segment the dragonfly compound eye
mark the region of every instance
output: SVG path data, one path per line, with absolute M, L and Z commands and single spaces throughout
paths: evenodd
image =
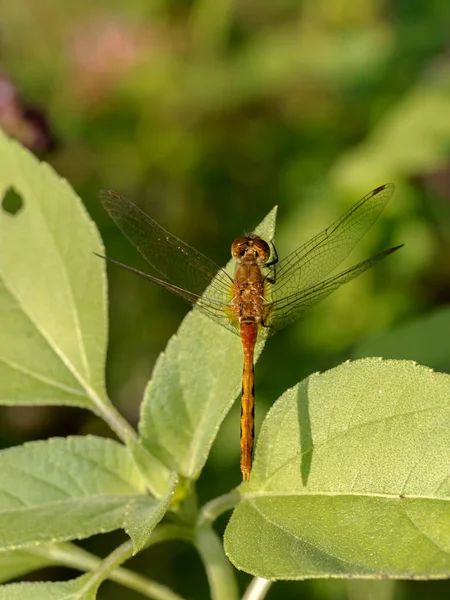
M 270 246 L 261 238 L 254 234 L 248 234 L 248 235 L 239 237 L 233 242 L 231 251 L 234 258 L 243 258 L 247 255 L 252 255 L 259 261 L 265 262 L 268 258 L 270 254 Z
M 253 245 L 256 251 L 258 257 L 261 261 L 265 262 L 268 260 L 270 253 L 270 248 L 268 244 L 261 238 L 256 238 L 258 239 L 254 240 Z
M 248 236 L 243 236 L 236 239 L 233 243 L 231 249 L 231 253 L 234 258 L 243 258 L 250 245 Z

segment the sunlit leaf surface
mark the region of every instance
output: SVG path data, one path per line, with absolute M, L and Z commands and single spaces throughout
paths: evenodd
M 150 521 L 154 527 L 162 515 L 160 502 L 148 496 L 144 480 L 126 448 L 111 440 L 88 436 L 35 442 L 0 452 L 0 549 L 13 549 L 44 542 L 78 539 L 120 528 L 126 528 L 137 543 L 135 502 L 139 501 L 139 515 L 147 517 L 142 522 L 142 534 L 150 532 Z M 163 501 L 165 507 L 171 492 Z M 155 514 L 150 520 L 152 510 Z
M 22 201 L 22 207 L 13 215 L 0 208 L 0 404 L 69 404 L 96 409 L 106 401 L 104 386 L 104 367 L 107 336 L 106 289 L 103 264 L 93 255 L 93 251 L 102 252 L 102 245 L 97 231 L 81 202 L 65 180 L 61 179 L 47 164 L 41 163 L 26 150 L 0 132 L 0 199 L 12 188 Z
M 276 403 L 266 418 L 259 438 L 251 481 L 241 487 L 243 496 L 228 526 L 225 537 L 226 551 L 237 568 L 267 578 L 298 579 L 312 577 L 377 577 L 440 578 L 450 576 L 450 377 L 409 362 L 366 359 L 352 363 L 346 363 L 328 372 L 313 375 L 285 393 Z

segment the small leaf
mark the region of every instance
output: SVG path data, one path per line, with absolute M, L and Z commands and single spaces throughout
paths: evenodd
M 125 447 L 111 440 L 87 436 L 28 443 L 23 446 L 0 451 L 0 549 L 14 549 L 33 544 L 82 538 L 123 527 L 129 501 L 137 496 L 145 497 L 152 506 L 155 501 L 146 496 L 145 482 L 136 468 L 131 456 Z
M 302 579 L 312 577 L 356 577 L 441 578 L 450 576 L 450 377 L 406 361 L 383 361 L 379 359 L 367 359 L 342 365 L 325 373 L 313 375 L 285 393 L 267 415 L 259 439 L 251 480 L 242 490 L 242 500 L 233 514 L 225 535 L 226 552 L 236 567 L 268 579 Z
M 159 498 L 163 497 L 168 489 L 171 487 L 171 482 L 172 472 L 168 469 L 145 448 L 137 441 L 130 437 L 127 440 L 127 446 L 135 462 L 136 466 L 144 479 L 150 492 L 154 497 Z
M 132 540 L 134 548 L 134 554 L 143 549 L 149 540 L 154 528 L 164 516 L 167 511 L 175 490 L 177 482 L 177 476 L 172 474 L 166 493 L 160 500 L 154 500 L 147 497 L 138 496 L 130 500 L 127 509 L 124 524 L 124 529 Z
M 0 197 L 6 195 L 12 188 L 22 201 L 22 207 L 15 215 L 0 207 L 0 404 L 68 404 L 90 408 L 98 412 L 107 402 L 104 381 L 104 369 L 107 332 L 106 289 L 103 263 L 94 256 L 93 251 L 103 253 L 101 241 L 97 231 L 80 200 L 66 182 L 47 165 L 38 161 L 32 154 L 0 132 Z
M 170 341 L 166 351 L 158 360 L 141 409 L 140 431 L 144 446 L 169 468 L 189 478 L 197 476 L 204 464 L 220 425 L 240 390 L 243 358 L 241 340 L 194 309 L 185 319 L 178 332 Z M 274 209 L 255 231 L 269 241 L 274 237 L 276 210 Z M 258 356 L 262 350 L 263 344 L 259 343 L 257 349 Z
M 0 600 L 39 600 L 94 600 L 99 583 L 91 584 L 93 577 L 90 573 L 69 581 L 63 582 L 16 583 L 0 586 Z

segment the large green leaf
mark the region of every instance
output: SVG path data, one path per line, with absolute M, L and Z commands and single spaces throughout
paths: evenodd
M 136 530 L 136 503 L 139 499 L 139 513 L 147 518 L 142 524 L 146 534 L 150 533 L 150 520 L 153 527 L 162 517 L 173 489 L 174 481 L 166 497 L 162 499 L 163 508 L 160 502 L 146 495 L 146 485 L 127 448 L 111 440 L 87 436 L 28 443 L 23 446 L 0 451 L 0 549 L 4 550 L 25 547 L 33 544 L 82 538 L 98 533 L 124 528 L 130 531 L 136 544 L 140 539 Z
M 158 360 L 150 383 L 147 388 L 141 411 L 140 431 L 144 446 L 167 466 L 186 477 L 195 477 L 204 465 L 210 448 L 221 423 L 234 401 L 241 387 L 242 361 L 242 346 L 239 338 L 194 310 L 187 316 L 178 332 L 170 341 L 166 351 Z M 274 235 L 276 210 L 273 210 L 255 231 L 267 239 L 272 239 Z M 262 351 L 261 342 L 257 348 L 257 355 Z
M 437 578 L 450 576 L 450 377 L 410 362 L 367 359 L 346 364 L 325 373 L 313 375 L 285 393 L 276 403 L 267 416 L 259 438 L 250 484 L 242 485 L 242 500 L 233 515 L 226 532 L 225 539 L 227 555 L 238 568 L 265 578 L 301 579 L 309 577 L 378 577 Z
M 79 199 L 64 179 L 59 178 L 48 165 L 39 162 L 32 154 L 0 132 L 0 198 L 12 188 L 20 197 L 24 206 L 15 214 L 10 214 L 0 206 L 0 404 L 69 404 L 87 407 L 100 412 L 107 402 L 104 386 L 104 367 L 107 337 L 106 292 L 103 263 L 93 255 L 93 251 L 102 253 L 102 245 L 97 231 Z

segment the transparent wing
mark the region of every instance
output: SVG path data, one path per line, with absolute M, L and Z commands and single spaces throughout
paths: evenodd
M 111 190 L 101 190 L 98 194 L 103 205 L 118 227 L 151 265 L 163 277 L 155 281 L 161 285 L 169 283 L 178 290 L 183 289 L 197 297 L 202 295 L 207 288 L 211 297 L 221 302 L 229 301 L 231 280 L 227 273 L 221 269 L 211 260 L 166 230 L 134 204 L 123 196 Z
M 170 283 L 110 258 L 96 253 L 93 254 L 134 274 L 159 285 L 176 295 L 183 298 L 201 312 L 215 322 L 221 325 L 233 333 L 239 336 L 239 328 L 237 320 L 233 318 L 229 303 L 224 303 L 209 296 L 209 288 L 204 296 L 199 295 L 178 287 Z
M 329 227 L 290 254 L 276 265 L 276 280 L 271 290 L 271 300 L 275 301 L 310 287 L 321 281 L 335 269 L 347 256 L 358 242 L 375 222 L 392 196 L 395 188 L 393 184 L 386 184 L 372 191 L 358 202 Z
M 304 289 L 298 291 L 284 298 L 272 302 L 267 305 L 267 311 L 265 321 L 265 327 L 261 329 L 261 336 L 266 337 L 275 333 L 289 324 L 295 321 L 305 312 L 324 299 L 342 285 L 350 281 L 369 269 L 385 257 L 402 247 L 401 245 L 381 252 L 370 258 L 338 274 Z

